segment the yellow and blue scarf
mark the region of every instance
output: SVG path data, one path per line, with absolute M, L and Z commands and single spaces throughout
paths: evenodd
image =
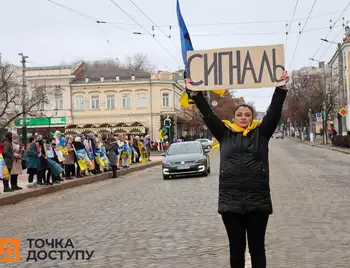
M 250 125 L 246 128 L 243 128 L 239 126 L 235 123 L 233 123 L 227 120 L 222 120 L 222 121 L 225 125 L 228 128 L 234 132 L 243 132 L 243 136 L 247 136 L 249 132 L 253 130 L 258 127 L 261 123 L 261 120 L 253 120 Z M 211 149 L 212 151 L 217 149 L 220 148 L 220 145 L 218 141 L 214 138 L 213 139 L 213 144 Z

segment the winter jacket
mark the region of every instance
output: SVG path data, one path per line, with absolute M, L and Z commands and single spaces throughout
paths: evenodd
M 39 169 L 43 170 L 48 169 L 48 165 L 46 157 L 47 152 L 46 152 L 44 147 L 45 145 L 42 141 L 40 142 L 39 143 L 41 151 L 41 156 L 40 154 L 39 160 L 40 164 L 39 165 Z
M 111 164 L 111 166 L 115 166 L 117 165 L 117 161 L 119 153 L 119 146 L 117 142 L 111 142 L 107 147 L 107 152 L 109 160 Z
M 25 157 L 27 160 L 27 168 L 29 168 L 38 169 L 40 165 L 39 154 L 38 150 L 37 149 L 36 144 L 32 143 L 31 143 L 26 146 L 28 147 L 26 152 L 25 153 Z
M 12 169 L 13 165 L 13 151 L 12 142 L 6 139 L 4 139 L 3 142 L 3 150 L 4 150 L 3 154 L 3 158 L 7 168 L 10 169 Z
M 279 122 L 283 105 L 287 91 L 280 88 L 276 88 L 266 115 L 257 127 L 244 136 L 242 132 L 234 132 L 225 125 L 211 109 L 204 97 L 202 93 L 198 93 L 193 99 L 204 118 L 203 119 L 213 135 L 220 143 L 219 199 L 218 209 L 218 213 L 222 214 L 228 212 L 243 214 L 254 211 L 264 212 L 269 214 L 273 214 L 272 203 L 270 193 L 269 176 L 268 143 Z

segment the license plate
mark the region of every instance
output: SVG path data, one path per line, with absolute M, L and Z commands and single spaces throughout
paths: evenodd
M 183 170 L 190 169 L 190 167 L 186 165 L 182 166 L 178 166 L 177 169 L 179 170 Z

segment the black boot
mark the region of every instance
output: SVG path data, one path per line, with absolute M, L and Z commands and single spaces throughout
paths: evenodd
M 7 179 L 3 179 L 4 192 L 12 192 L 13 191 L 9 186 L 9 180 Z
M 10 180 L 11 184 L 11 189 L 14 190 L 20 190 L 24 189 L 20 187 L 18 185 L 18 175 L 11 175 L 11 182 Z

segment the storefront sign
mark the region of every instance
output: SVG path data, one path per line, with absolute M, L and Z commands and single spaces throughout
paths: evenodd
M 27 118 L 26 121 L 26 125 L 29 126 L 40 126 L 59 125 L 65 125 L 66 123 L 66 117 L 56 117 L 52 118 Z M 23 124 L 23 118 L 17 118 L 15 121 L 15 126 L 17 127 L 21 127 Z

